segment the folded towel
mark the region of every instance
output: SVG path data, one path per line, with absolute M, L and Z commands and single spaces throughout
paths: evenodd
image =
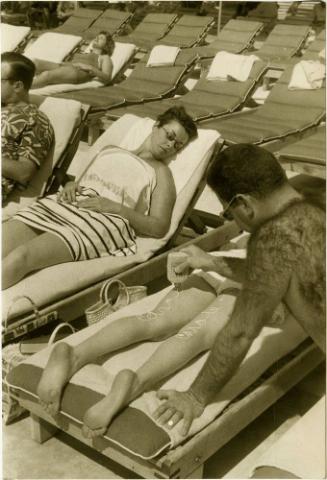
M 325 65 L 324 65 L 318 61 L 311 61 L 301 61 L 294 66 L 290 82 L 288 88 L 290 90 L 309 90 L 322 88 L 322 84 L 325 77 Z
M 163 66 L 170 66 L 174 65 L 177 56 L 180 50 L 179 47 L 168 46 L 162 45 L 158 45 L 153 48 L 151 52 L 146 67 Z
M 252 68 L 255 61 L 259 60 L 258 56 L 252 55 L 249 56 L 245 55 L 232 54 L 224 51 L 217 53 L 212 63 L 207 76 L 207 80 L 227 80 L 229 76 L 236 80 L 241 81 L 246 81 L 248 78 Z

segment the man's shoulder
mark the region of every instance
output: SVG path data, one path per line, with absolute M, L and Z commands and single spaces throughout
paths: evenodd
M 322 206 L 317 203 L 312 202 L 306 199 L 301 199 L 287 205 L 284 209 L 263 224 L 262 223 L 261 229 L 266 231 L 277 228 L 282 230 L 291 228 L 295 225 L 303 225 L 304 228 L 307 227 L 312 223 L 321 222 L 325 223 L 325 214 Z
M 280 212 L 260 225 L 251 237 L 251 244 L 264 243 L 267 248 L 270 244 L 278 248 L 286 248 L 286 244 L 296 246 L 304 234 L 308 239 L 312 235 L 316 235 L 318 231 L 325 232 L 325 214 L 323 209 L 319 206 L 307 200 L 303 199 L 289 204 Z

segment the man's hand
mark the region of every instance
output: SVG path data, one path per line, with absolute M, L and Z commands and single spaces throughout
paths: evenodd
M 206 271 L 213 269 L 213 256 L 205 252 L 197 246 L 190 246 L 180 250 L 182 252 L 187 254 L 188 256 L 184 262 L 182 262 L 175 267 L 175 270 L 177 274 L 185 273 L 190 271 L 190 269 L 195 269 L 199 268 Z
M 173 390 L 160 390 L 156 393 L 158 398 L 167 400 L 153 413 L 154 418 L 158 420 L 162 425 L 166 424 L 166 427 L 171 429 L 182 420 L 182 424 L 180 432 L 183 436 L 187 435 L 194 419 L 200 416 L 204 410 L 204 406 L 193 396 L 191 392 L 180 392 Z
M 80 193 L 81 189 L 81 188 L 76 182 L 72 181 L 66 183 L 62 190 L 57 194 L 57 200 L 58 202 L 71 203 L 76 203 L 76 192 Z
M 120 204 L 104 197 L 94 196 L 96 197 L 92 197 L 78 201 L 76 206 L 79 208 L 83 208 L 98 212 L 107 213 L 119 214 L 120 210 Z

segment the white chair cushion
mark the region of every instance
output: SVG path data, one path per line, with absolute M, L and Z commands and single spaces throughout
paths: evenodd
M 19 45 L 27 36 L 30 33 L 31 29 L 30 27 L 21 26 L 17 26 L 8 24 L 1 23 L 1 53 L 10 51 L 14 51 Z
M 162 45 L 158 45 L 152 49 L 146 67 L 165 66 L 170 66 L 174 65 L 177 56 L 181 48 L 178 47 Z
M 64 34 L 52 32 L 46 32 L 38 37 L 34 42 L 25 49 L 24 54 L 27 57 L 33 60 L 34 58 L 48 61 L 56 63 L 62 62 L 69 53 L 81 42 L 82 38 L 80 36 Z
M 31 93 L 46 96 L 69 91 L 75 91 L 92 88 L 97 88 L 103 86 L 103 83 L 98 80 L 90 80 L 90 81 L 78 84 L 63 84 L 50 85 L 40 88 L 31 90 Z M 125 44 L 116 42 L 114 51 L 111 58 L 112 58 L 113 66 L 112 78 L 113 80 L 116 76 L 124 67 L 133 56 L 136 50 L 136 46 L 133 44 Z

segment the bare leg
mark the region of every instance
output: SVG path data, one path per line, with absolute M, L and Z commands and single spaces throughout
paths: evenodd
M 52 415 L 58 412 L 63 388 L 75 372 L 79 370 L 82 366 L 93 361 L 100 356 L 138 342 L 142 340 L 157 339 L 172 335 L 210 304 L 216 298 L 216 294 L 202 278 L 194 275 L 184 284 L 184 289 L 179 294 L 173 289 L 158 305 L 153 311 L 143 315 L 122 318 L 107 325 L 85 341 L 73 348 L 63 342 L 54 346 L 48 362 L 40 381 L 38 388 L 38 394 L 41 402 L 45 408 L 49 408 Z
M 82 83 L 86 81 L 90 80 L 91 77 L 89 73 L 76 68 L 71 65 L 61 66 L 52 70 L 46 70 L 34 77 L 32 85 L 32 88 L 40 88 L 48 85 L 65 83 L 74 84 Z
M 223 328 L 227 321 L 235 303 L 235 296 L 223 294 L 217 298 L 202 312 L 193 320 L 180 330 L 177 334 L 163 342 L 144 364 L 135 372 L 128 370 L 123 370 L 119 372 L 114 381 L 110 392 L 107 396 L 88 410 L 85 414 L 84 419 L 83 434 L 90 438 L 104 434 L 113 417 L 124 407 L 145 391 L 151 389 L 163 379 L 181 368 L 203 351 L 210 349 L 218 332 Z
M 26 243 L 44 232 L 42 232 L 35 229 L 18 220 L 9 220 L 2 223 L 2 258 L 6 257 L 9 253 L 18 247 Z
M 55 62 L 48 61 L 46 60 L 33 58 L 33 64 L 34 62 L 36 69 L 37 74 L 46 70 L 52 70 L 57 68 L 60 67 L 60 64 Z
M 50 266 L 66 262 L 72 261 L 72 257 L 68 248 L 62 239 L 51 233 L 46 232 L 39 235 L 12 251 L 3 259 L 2 270 L 3 274 L 2 281 L 3 288 L 5 289 L 15 284 L 29 273 Z

